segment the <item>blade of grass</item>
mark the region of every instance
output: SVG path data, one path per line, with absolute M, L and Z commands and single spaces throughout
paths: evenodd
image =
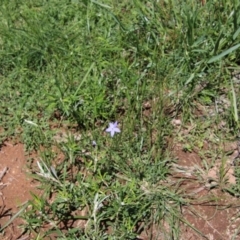
M 1 232 L 10 224 L 25 210 L 28 206 L 27 202 L 18 212 L 9 219 L 9 221 L 8 221 L 1 227 L 0 232 Z
M 75 98 L 78 93 L 81 87 L 85 81 L 86 81 L 89 74 L 93 67 L 94 67 L 95 63 L 92 63 L 88 70 L 83 79 L 79 85 L 76 91 L 75 92 L 74 96 Z
M 234 111 L 234 119 L 237 124 L 239 119 L 238 116 L 238 112 L 237 103 L 236 96 L 232 80 L 231 78 L 231 83 L 232 97 L 232 104 Z
M 212 63 L 217 61 L 221 59 L 225 56 L 231 53 L 240 47 L 240 44 L 238 44 L 232 47 L 227 50 L 224 51 L 220 54 L 209 59 L 207 63 Z

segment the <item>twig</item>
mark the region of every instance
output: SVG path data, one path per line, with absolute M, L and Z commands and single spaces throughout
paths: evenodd
M 5 167 L 0 173 L 0 182 L 7 171 L 8 169 L 8 167 Z

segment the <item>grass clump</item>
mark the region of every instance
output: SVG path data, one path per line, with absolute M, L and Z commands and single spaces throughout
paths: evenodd
M 140 234 L 153 226 L 157 226 L 158 230 L 155 239 L 179 239 L 180 207 L 188 202 L 169 179 L 171 165 L 175 160 L 169 149 L 169 140 L 175 137 L 171 119 L 182 117 L 182 123 L 194 122 L 198 117 L 197 112 L 199 105 L 211 109 L 221 96 L 230 99 L 229 109 L 202 117 L 207 119 L 208 123 L 195 132 L 194 141 L 203 146 L 198 138 L 205 129 L 223 120 L 227 122 L 227 132 L 230 136 L 238 131 L 238 104 L 236 84 L 230 82 L 233 69 L 238 69 L 239 57 L 239 4 L 235 1 L 209 1 L 203 6 L 196 1 L 184 1 L 180 3 L 172 1 L 123 1 L 119 2 L 79 1 L 11 1 L 2 1 L 0 13 L 0 50 L 0 87 L 2 91 L 0 119 L 2 141 L 12 136 L 19 136 L 25 144 L 27 150 L 40 150 L 42 157 L 34 171 L 34 177 L 40 181 L 43 192 L 42 196 L 34 195 L 29 208 L 23 215 L 26 222 L 24 230 L 33 233 L 36 239 L 51 237 L 62 239 L 136 239 Z M 121 132 L 111 138 L 105 131 L 108 122 L 118 121 Z M 53 151 L 56 145 L 63 158 L 57 160 Z M 60 133 L 60 138 L 56 137 L 56 132 Z

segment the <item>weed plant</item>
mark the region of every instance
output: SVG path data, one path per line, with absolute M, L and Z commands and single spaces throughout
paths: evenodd
M 201 5 L 201 1 L 142 1 L 138 0 L 126 1 L 106 1 L 85 0 L 59 1 L 2 0 L 0 11 L 0 76 L 1 100 L 0 112 L 1 140 L 16 136 L 23 140 L 28 151 L 36 150 L 40 153 L 33 176 L 41 183 L 43 195 L 35 195 L 22 215 L 26 223 L 22 228 L 26 232 L 31 232 L 35 239 L 119 239 L 136 239 L 141 233 L 154 225 L 159 231 L 153 235 L 149 234 L 149 239 L 180 239 L 180 207 L 188 202 L 185 197 L 179 194 L 176 186 L 168 181 L 171 165 L 175 160 L 168 145 L 168 140 L 174 138 L 171 120 L 180 117 L 185 124 L 199 120 L 196 111 L 198 104 L 206 107 L 213 106 L 222 94 L 229 99 L 231 104 L 227 109 L 214 115 L 205 116 L 206 123 L 195 131 L 193 143 L 202 144 L 197 137 L 212 125 L 223 120 L 227 122 L 225 132 L 226 136 L 235 136 L 239 127 L 238 111 L 239 99 L 238 83 L 231 81 L 233 71 L 239 71 L 240 7 L 238 1 L 231 0 L 222 1 L 208 0 L 205 5 Z M 109 133 L 105 131 L 109 123 L 117 121 L 120 132 L 111 137 Z M 54 137 L 59 130 L 67 134 L 62 141 L 56 141 Z M 63 156 L 61 160 L 55 157 L 56 146 Z

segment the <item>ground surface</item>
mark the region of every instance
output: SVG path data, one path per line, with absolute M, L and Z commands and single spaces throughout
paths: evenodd
M 194 227 L 202 233 L 200 234 L 185 224 L 181 225 L 181 239 L 204 239 L 215 240 L 240 239 L 239 232 L 240 221 L 238 208 L 239 206 L 239 200 L 224 192 L 219 189 L 210 190 L 208 185 L 210 181 L 217 177 L 217 173 L 212 169 L 202 184 L 197 180 L 196 169 L 198 165 L 201 169 L 201 160 L 197 153 L 190 153 L 183 151 L 181 145 L 176 145 L 174 153 L 178 159 L 175 171 L 174 182 L 178 178 L 183 180 L 179 189 L 187 194 L 192 196 L 192 201 L 189 205 L 182 208 L 183 218 Z M 22 204 L 31 199 L 30 191 L 36 193 L 37 184 L 30 180 L 27 173 L 28 171 L 26 167 L 27 158 L 24 152 L 24 146 L 20 144 L 5 143 L 2 147 L 0 153 L 0 165 L 1 169 L 7 168 L 7 170 L 2 178 L 1 185 L 1 197 L 2 199 L 1 210 L 4 214 L 0 221 L 2 227 L 19 209 Z M 27 235 L 23 235 L 19 225 L 24 222 L 20 218 L 16 218 L 5 230 L 0 239 L 29 239 Z M 159 240 L 161 235 L 156 226 L 143 233 L 138 237 L 145 240 L 150 239 L 159 235 Z M 228 144 L 227 150 L 232 149 L 233 153 L 229 158 L 230 162 L 234 156 L 234 150 L 236 147 L 236 143 Z M 230 170 L 229 179 L 234 182 L 234 178 Z M 211 196 L 213 201 L 209 200 Z M 178 169 L 185 169 L 181 171 Z
M 27 157 L 25 156 L 23 144 L 15 144 L 8 142 L 1 147 L 0 154 L 0 170 L 7 168 L 7 170 L 2 178 L 1 183 L 1 208 L 2 216 L 0 220 L 1 227 L 16 213 L 18 212 L 22 205 L 32 198 L 30 192 L 36 192 L 36 183 L 33 182 L 28 175 L 28 171 L 26 166 L 27 161 Z M 5 230 L 0 238 L 8 240 L 12 239 L 17 239 L 21 236 L 22 232 L 19 227 L 23 222 L 21 218 L 16 218 Z
M 92 240 L 131 239 L 173 240 L 184 239 L 239 239 L 240 155 L 240 145 L 237 141 L 240 136 L 239 105 L 240 64 L 240 8 L 239 1 L 197 1 L 139 1 L 109 1 L 55 1 L 16 1 L 2 0 L 0 11 L 0 87 L 1 91 L 0 112 L 0 181 L 1 239 L 67 239 Z M 112 136 L 105 130 L 116 122 L 115 127 Z M 36 182 L 29 180 L 29 171 Z M 24 228 L 31 233 L 22 233 L 24 220 Z M 20 139 L 14 143 L 5 139 Z M 19 210 L 24 213 L 21 221 Z M 41 187 L 41 194 L 37 191 L 37 186 Z M 25 204 L 33 196 L 34 200 Z
M 184 218 L 194 227 L 198 229 L 203 235 L 197 233 L 187 226 L 182 226 L 182 239 L 205 239 L 214 240 L 240 239 L 239 232 L 239 225 L 240 223 L 238 205 L 239 207 L 239 200 L 224 192 L 219 189 L 211 189 L 209 184 L 219 181 L 217 170 L 213 167 L 204 177 L 202 174 L 203 181 L 195 181 L 197 174 L 194 175 L 190 169 L 188 172 L 189 174 L 183 184 L 183 188 L 185 192 L 192 196 L 193 202 L 188 206 L 184 206 L 182 210 Z M 176 153 L 178 156 L 179 160 L 178 164 L 182 166 L 190 168 L 202 168 L 201 160 L 197 153 L 186 153 L 179 149 Z M 227 173 L 227 183 L 234 182 L 235 180 L 231 166 Z M 230 147 L 234 150 L 236 144 L 230 144 Z M 229 161 L 230 163 L 235 154 L 229 157 Z

